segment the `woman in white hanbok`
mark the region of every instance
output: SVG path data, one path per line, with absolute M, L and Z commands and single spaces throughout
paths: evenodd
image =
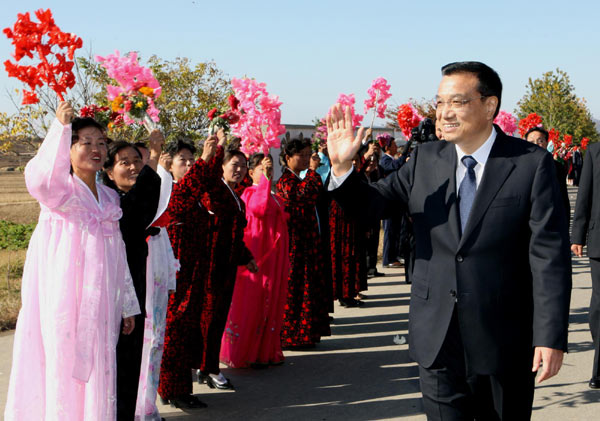
M 57 110 L 57 116 L 37 154 L 26 166 L 25 177 L 28 191 L 40 203 L 41 211 L 38 223 L 30 241 L 22 281 L 22 305 L 15 333 L 12 368 L 4 418 L 8 420 L 115 420 L 115 399 L 116 347 L 121 321 L 125 317 L 123 331 L 127 333 L 133 331 L 133 316 L 140 312 L 128 269 L 124 245 L 118 223 L 121 213 L 117 192 L 95 182 L 96 172 L 101 169 L 106 155 L 106 140 L 102 127 L 92 119 L 76 119 L 71 126 L 73 112 L 69 103 L 61 103 Z

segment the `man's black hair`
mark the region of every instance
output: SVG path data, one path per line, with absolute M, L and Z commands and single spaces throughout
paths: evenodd
M 495 96 L 499 100 L 494 115 L 494 119 L 498 114 L 501 106 L 502 84 L 501 80 L 497 72 L 483 63 L 472 61 L 465 61 L 463 62 L 458 62 L 450 63 L 442 67 L 442 76 L 448 76 L 459 73 L 471 73 L 475 75 L 479 82 L 477 89 L 481 95 L 486 97 Z

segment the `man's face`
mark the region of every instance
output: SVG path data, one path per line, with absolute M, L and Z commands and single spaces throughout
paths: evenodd
M 442 77 L 436 98 L 437 106 L 436 116 L 444 140 L 459 144 L 470 144 L 482 142 L 490 135 L 493 116 L 498 100 L 494 97 L 481 98 L 481 94 L 477 91 L 478 79 L 474 74 L 465 72 Z
M 527 141 L 535 144 L 543 148 L 543 149 L 547 149 L 548 143 L 547 139 L 545 138 L 544 134 L 538 131 L 534 131 L 530 133 L 529 133 L 526 138 Z

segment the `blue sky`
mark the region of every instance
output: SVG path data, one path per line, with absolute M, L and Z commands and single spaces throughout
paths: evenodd
M 212 60 L 230 77 L 250 76 L 267 83 L 268 91 L 281 97 L 283 123 L 309 124 L 315 116 L 323 116 L 340 93 L 355 93 L 361 113 L 368 88 L 375 77 L 384 76 L 392 86 L 390 103 L 401 104 L 412 98 L 433 98 L 440 78 L 440 67 L 448 62 L 464 60 L 483 61 L 498 71 L 504 83 L 503 108 L 512 113 L 518 100 L 523 96 L 528 79 L 540 77 L 544 72 L 560 68 L 568 73 L 577 95 L 585 98 L 593 115 L 600 119 L 600 90 L 597 85 L 600 37 L 600 6 L 595 1 L 508 1 L 500 2 L 474 1 L 322 1 L 206 1 L 202 0 L 73 2 L 66 1 L 3 0 L 0 27 L 13 26 L 17 13 L 50 7 L 61 30 L 76 33 L 95 54 L 104 55 L 118 49 L 122 52 L 137 50 L 144 58 L 154 54 L 164 58 L 187 57 L 195 62 Z M 0 79 L 0 111 L 15 112 L 7 97 L 4 88 L 12 89 L 23 86 L 15 79 L 9 79 L 2 65 Z M 0 37 L 0 56 L 4 62 L 14 49 L 3 33 Z

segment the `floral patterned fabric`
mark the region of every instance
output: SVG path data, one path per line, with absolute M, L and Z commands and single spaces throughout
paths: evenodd
M 178 183 L 174 184 L 168 209 L 170 221 L 167 229 L 175 257 L 180 261 L 180 269 L 177 275 L 177 287 L 175 293 L 170 296 L 167 310 L 166 327 L 158 393 L 165 399 L 171 399 L 181 395 L 192 393 L 192 368 L 199 368 L 202 349 L 202 338 L 200 321 L 202 304 L 204 297 L 204 284 L 209 265 L 209 257 L 206 249 L 208 232 L 208 210 L 200 204 L 203 195 L 217 183 L 221 183 L 220 178 L 221 165 L 216 165 L 219 157 L 222 163 L 223 149 L 218 147 L 217 155 L 208 164 L 199 158 L 189 171 Z
M 286 212 L 291 216 L 288 222 L 290 266 L 287 301 L 285 308 L 284 322 L 281 335 L 283 347 L 311 346 L 320 341 L 321 336 L 327 336 L 331 334 L 329 323 L 328 309 L 330 305 L 326 291 L 326 281 L 322 275 L 323 257 L 321 253 L 319 222 L 317 216 L 316 203 L 323 190 L 323 185 L 320 176 L 310 169 L 303 180 L 287 168 L 277 182 L 276 193 L 283 201 Z
M 345 300 L 355 298 L 359 291 L 367 290 L 366 239 L 366 231 L 357 221 L 347 217 L 336 201 L 332 200 L 330 206 L 329 219 L 331 254 L 332 275 L 334 286 L 335 298 Z
M 209 212 L 207 253 L 210 264 L 205 278 L 201 320 L 202 350 L 200 357 L 200 368 L 203 373 L 219 374 L 219 357 L 222 337 L 226 322 L 232 298 L 238 266 L 245 265 L 252 260 L 252 255 L 245 245 L 244 240 L 244 229 L 247 224 L 245 213 L 245 204 L 222 179 L 210 191 L 203 195 L 202 204 Z M 219 156 L 215 165 L 222 165 L 222 156 Z

